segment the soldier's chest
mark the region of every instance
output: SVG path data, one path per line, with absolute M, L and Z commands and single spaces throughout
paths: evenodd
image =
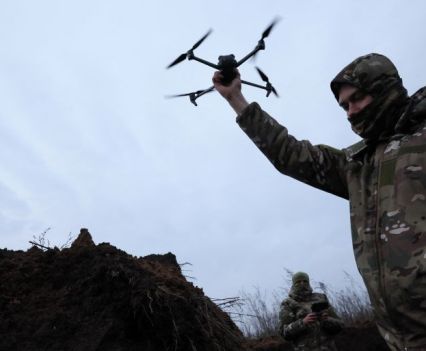
M 379 205 L 388 208 L 396 203 L 405 204 L 409 202 L 413 202 L 424 199 L 422 195 L 426 186 L 426 126 L 412 135 L 402 137 L 401 139 L 393 140 L 385 144 L 379 145 L 371 155 L 366 155 L 359 163 L 361 164 L 355 170 L 348 172 L 348 185 L 352 210 L 372 210 Z
M 348 182 L 350 197 L 351 221 L 354 246 L 356 257 L 382 246 L 388 246 L 391 242 L 403 240 L 407 242 L 417 240 L 415 236 L 426 231 L 426 126 L 416 133 L 378 146 L 374 153 L 368 158 L 364 158 L 362 166 L 357 171 L 348 174 Z
M 311 302 L 307 302 L 299 301 L 295 312 L 296 316 L 296 319 L 298 319 L 302 318 L 311 312 Z

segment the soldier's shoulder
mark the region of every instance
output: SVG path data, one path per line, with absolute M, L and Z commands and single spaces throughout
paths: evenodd
M 295 301 L 290 297 L 285 298 L 284 300 L 282 300 L 281 304 L 287 304 L 292 302 L 290 301 Z
M 348 160 L 352 160 L 354 156 L 355 156 L 360 153 L 364 150 L 366 149 L 366 145 L 363 139 L 360 141 L 347 147 L 341 150 L 345 153 L 346 157 Z
M 285 298 L 281 303 L 281 306 L 284 307 L 290 307 L 298 305 L 297 301 L 290 297 Z

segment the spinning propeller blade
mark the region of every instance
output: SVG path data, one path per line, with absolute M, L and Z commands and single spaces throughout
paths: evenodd
M 264 71 L 262 71 L 257 67 L 255 67 L 259 74 L 262 80 L 267 83 L 269 82 L 269 80 L 265 73 L 262 72 Z
M 262 40 L 268 37 L 273 28 L 277 23 L 280 19 L 278 18 L 276 18 L 265 30 L 262 34 L 261 40 Z
M 186 93 L 182 94 L 170 95 L 164 96 L 167 98 L 173 98 L 189 96 L 191 102 L 195 105 L 196 105 L 195 100 L 202 95 L 212 92 L 215 89 L 214 86 L 210 87 L 210 88 L 202 90 L 198 90 L 194 92 Z
M 199 90 L 197 91 L 188 93 L 180 94 L 171 95 L 167 95 L 166 98 L 171 98 L 182 97 L 186 96 L 197 95 L 203 92 L 205 90 Z
M 279 97 L 278 93 L 269 81 L 269 79 L 266 74 L 257 67 L 255 67 L 259 74 L 262 80 L 267 84 L 266 87 L 268 91 L 267 97 L 271 91 L 272 92 L 278 97 Z
M 211 34 L 212 30 L 211 28 L 200 40 L 198 40 L 188 52 L 182 54 L 166 67 L 168 69 L 174 66 L 183 61 L 187 58 L 189 53 L 199 47 L 202 42 Z
M 272 23 L 266 28 L 262 34 L 261 38 L 258 45 L 262 45 L 262 46 L 264 50 L 264 45 L 265 45 L 263 40 L 268 37 L 275 25 L 279 22 L 280 18 L 276 17 L 278 18 L 274 19 Z M 256 60 L 257 53 L 252 56 L 251 60 L 254 61 Z
M 195 50 L 212 32 L 212 29 L 208 29 L 210 30 L 197 42 L 193 45 L 192 50 Z
M 170 68 L 175 65 L 185 60 L 187 56 L 186 52 L 185 54 L 182 54 L 170 64 L 166 67 L 169 68 Z

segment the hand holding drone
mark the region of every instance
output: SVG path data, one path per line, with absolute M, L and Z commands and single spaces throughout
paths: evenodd
M 197 57 L 194 54 L 194 50 L 199 47 L 202 42 L 213 32 L 210 30 L 198 41 L 194 44 L 190 50 L 182 54 L 166 67 L 170 68 L 185 60 L 185 59 L 197 61 L 220 71 L 223 77 L 222 83 L 226 85 L 230 83 L 236 76 L 237 72 L 237 68 L 250 58 L 257 54 L 258 51 L 266 49 L 264 39 L 268 37 L 272 29 L 279 20 L 276 19 L 266 28 L 256 46 L 253 50 L 239 61 L 236 60 L 234 54 L 219 56 L 217 65 Z M 241 80 L 241 83 L 266 90 L 266 96 L 268 97 L 272 91 L 278 98 L 278 93 L 269 81 L 269 78 L 257 66 L 256 68 L 262 80 L 266 83 L 265 86 Z M 204 90 L 199 90 L 189 93 L 167 96 L 170 97 L 178 97 L 189 96 L 190 102 L 197 106 L 196 99 L 205 94 L 215 90 L 214 85 Z

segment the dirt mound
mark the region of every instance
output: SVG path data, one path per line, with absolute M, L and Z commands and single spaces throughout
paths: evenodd
M 338 350 L 349 351 L 356 351 L 360 350 L 367 351 L 390 351 L 384 340 L 379 333 L 377 328 L 375 324 L 371 322 L 357 327 L 350 327 L 346 328 L 340 333 L 336 339 L 336 345 Z
M 270 336 L 254 340 L 247 340 L 245 345 L 248 350 L 253 351 L 292 351 L 293 349 L 290 343 L 285 341 L 284 339 L 279 336 Z
M 45 250 L 35 246 L 27 251 L 0 250 L 0 350 L 22 350 L 101 351 L 140 350 L 149 351 L 176 350 L 195 351 L 242 350 L 243 336 L 228 315 L 223 312 L 198 288 L 186 281 L 173 254 L 157 255 L 136 258 L 106 243 L 95 245 L 88 231 L 84 229 L 70 248 L 60 250 L 56 248 Z
M 0 351 L 130 351 L 134 350 L 153 351 L 281 351 L 292 350 L 291 345 L 278 336 L 254 340 L 245 340 L 241 332 L 227 315 L 205 295 L 201 289 L 186 281 L 173 254 L 151 255 L 140 258 L 133 257 L 107 243 L 95 245 L 87 229 L 82 229 L 80 234 L 68 249 L 47 249 L 34 246 L 27 251 L 0 250 Z M 347 328 L 337 336 L 336 343 L 340 351 L 368 350 L 381 351 L 388 350 L 374 325 L 370 324 L 356 328 Z

